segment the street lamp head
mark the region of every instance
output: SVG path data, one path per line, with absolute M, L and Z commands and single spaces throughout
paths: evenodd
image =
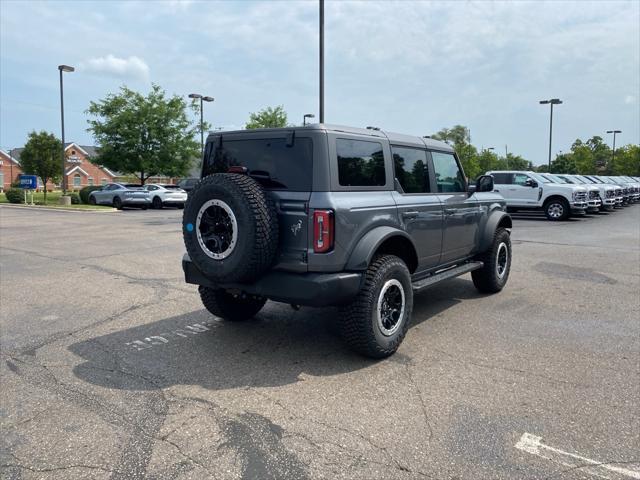
M 202 95 L 194 93 L 192 93 L 188 95 L 188 97 L 194 99 L 198 99 L 202 98 Z
M 201 98 L 203 99 L 201 100 L 208 102 L 213 102 L 214 100 L 214 98 L 209 96 L 205 96 Z
M 492 147 L 488 147 L 488 148 L 485 149 L 487 150 L 493 150 L 496 148 Z
M 65 65 L 59 65 L 58 68 L 61 72 L 74 72 L 75 70 L 75 68 L 71 66 Z
M 538 102 L 541 104 L 548 104 L 551 102 L 548 100 L 542 100 Z
M 564 103 L 559 99 L 555 98 L 553 99 L 551 99 L 550 102 L 552 104 L 560 104 Z
M 610 130 L 605 133 L 613 133 L 617 134 L 618 133 L 622 133 L 622 131 L 620 130 Z
M 306 113 L 308 114 L 304 114 L 304 118 L 315 118 L 315 115 L 310 113 Z

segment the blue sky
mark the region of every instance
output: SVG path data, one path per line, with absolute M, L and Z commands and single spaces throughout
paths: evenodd
M 402 133 L 425 135 L 458 123 L 470 126 L 473 144 L 519 153 L 536 164 L 547 162 L 549 107 L 537 104 L 540 99 L 558 97 L 565 102 L 554 110 L 554 153 L 568 150 L 575 139 L 600 135 L 611 141 L 605 130 L 622 129 L 617 144 L 640 143 L 640 1 L 569 2 L 411 1 L 327 1 L 326 6 L 326 122 L 356 126 L 374 125 Z M 216 97 L 215 103 L 206 105 L 205 117 L 214 127 L 239 128 L 248 120 L 248 113 L 270 105 L 284 104 L 291 122 L 301 123 L 304 112 L 318 113 L 317 1 L 232 2 L 218 1 L 97 1 L 46 2 L 0 0 L 0 148 L 23 146 L 28 132 L 36 128 L 60 134 L 58 64 L 74 65 L 78 70 L 65 76 L 66 139 L 85 144 L 93 143 L 85 125 L 87 105 L 124 85 L 145 92 L 153 82 L 178 95 L 198 92 Z

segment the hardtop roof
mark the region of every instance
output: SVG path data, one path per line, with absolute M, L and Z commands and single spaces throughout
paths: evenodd
M 390 143 L 395 143 L 420 147 L 425 147 L 447 151 L 453 151 L 453 147 L 447 143 L 434 139 L 397 133 L 375 128 L 362 128 L 328 124 L 310 124 L 305 126 L 297 126 L 278 128 L 268 128 L 243 130 L 223 131 L 210 132 L 208 138 L 231 135 L 242 135 L 275 132 L 280 133 L 294 131 L 309 131 L 318 130 L 326 132 L 332 132 L 352 134 L 377 138 L 387 138 Z

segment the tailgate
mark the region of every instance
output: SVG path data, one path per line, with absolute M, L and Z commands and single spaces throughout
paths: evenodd
M 272 191 L 267 192 L 274 199 L 278 213 L 279 225 L 279 246 L 274 267 L 287 270 L 304 272 L 308 270 L 307 256 L 309 243 L 308 238 L 308 203 L 310 196 L 310 192 Z

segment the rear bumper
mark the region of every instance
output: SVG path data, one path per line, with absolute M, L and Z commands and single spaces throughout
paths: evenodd
M 122 200 L 123 205 L 149 205 L 150 203 L 150 199 L 145 197 L 137 197 L 131 198 L 124 197 Z
M 242 291 L 249 294 L 262 296 L 275 301 L 293 304 L 318 307 L 344 304 L 352 300 L 357 294 L 360 288 L 363 273 L 353 272 L 325 273 L 295 273 L 279 271 L 270 271 L 256 282 L 248 284 L 231 283 L 227 284 L 215 283 L 205 276 L 193 263 L 185 253 L 182 263 L 186 283 L 215 288 L 222 288 Z

